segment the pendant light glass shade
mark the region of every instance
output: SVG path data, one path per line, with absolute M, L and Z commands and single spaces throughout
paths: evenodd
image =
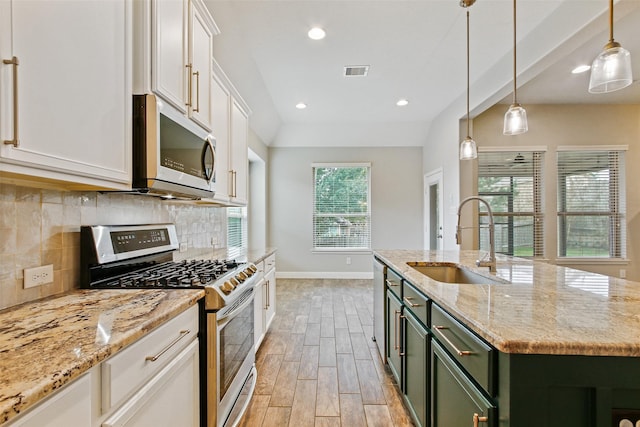
M 506 113 L 505 112 L 503 134 L 506 135 L 515 135 L 524 133 L 528 131 L 527 114 L 525 110 L 520 104 L 516 103 L 511 105 Z
M 605 50 L 596 57 L 592 64 L 589 88 L 589 93 L 603 93 L 612 92 L 626 87 L 631 84 L 633 79 L 630 53 L 618 44 L 614 42 L 612 47 L 605 46 Z
M 613 29 L 614 18 L 613 11 L 613 0 L 609 1 L 609 42 L 605 45 L 604 49 L 594 60 L 592 64 L 589 88 L 589 93 L 604 93 L 616 91 L 629 86 L 633 80 L 630 53 L 614 40 Z
M 466 27 L 467 45 L 466 43 L 467 53 L 466 57 L 467 61 L 467 90 L 466 99 L 467 107 L 466 111 L 467 115 L 467 135 L 460 145 L 459 158 L 461 160 L 471 160 L 477 158 L 477 145 L 470 135 L 470 104 L 469 99 L 470 85 L 469 80 L 470 68 L 469 64 L 470 60 L 469 25 L 469 12 L 467 9 L 466 16 Z M 474 2 L 467 0 L 466 4 L 464 0 L 459 4 L 463 7 L 470 7 Z
M 516 63 L 516 0 L 513 0 L 513 102 L 505 114 L 504 118 L 503 135 L 516 135 L 524 133 L 528 131 L 528 126 L 526 110 L 517 101 L 517 85 L 516 78 L 517 78 Z
M 475 141 L 468 135 L 462 142 L 460 146 L 460 160 L 469 160 L 477 158 L 477 147 Z

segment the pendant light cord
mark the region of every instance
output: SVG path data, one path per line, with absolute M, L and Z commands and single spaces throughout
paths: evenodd
M 513 47 L 514 45 L 513 54 L 513 82 L 514 86 L 513 93 L 513 104 L 517 104 L 517 96 L 516 94 L 517 90 L 516 75 L 517 71 L 516 64 L 516 0 L 513 0 Z
M 466 13 L 467 47 L 467 94 L 466 98 L 467 104 L 467 137 L 470 137 L 470 112 L 469 114 L 470 106 L 469 96 L 470 88 L 469 77 L 470 73 L 470 69 L 469 65 L 470 61 L 470 53 L 469 44 L 470 46 L 469 37 L 469 10 L 467 10 Z
M 610 44 L 614 43 L 614 33 L 613 29 L 614 23 L 613 0 L 610 0 L 609 9 L 609 14 L 610 34 L 609 42 Z

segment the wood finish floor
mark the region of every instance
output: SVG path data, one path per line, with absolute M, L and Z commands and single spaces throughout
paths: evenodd
M 314 426 L 372 427 L 413 426 L 391 376 L 383 364 L 372 336 L 373 326 L 372 317 L 373 297 L 371 280 L 277 279 L 277 293 L 276 316 L 256 356 L 258 379 L 250 406 L 240 425 L 249 427 Z

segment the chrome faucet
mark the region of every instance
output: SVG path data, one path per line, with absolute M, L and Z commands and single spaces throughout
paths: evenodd
M 477 260 L 476 265 L 480 267 L 489 267 L 490 272 L 496 272 L 495 240 L 495 228 L 492 210 L 488 202 L 479 196 L 470 196 L 461 201 L 459 205 L 457 215 L 458 217 L 456 231 L 456 242 L 459 246 L 462 242 L 462 227 L 460 226 L 461 210 L 466 203 L 473 200 L 484 203 L 487 209 L 489 218 L 489 238 L 490 252 L 488 260 Z

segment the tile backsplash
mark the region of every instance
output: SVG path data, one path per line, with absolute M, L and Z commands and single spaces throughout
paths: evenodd
M 175 223 L 179 240 L 188 246 L 187 252 L 175 255 L 182 258 L 199 256 L 225 245 L 226 239 L 226 212 L 225 208 L 199 206 L 178 202 L 170 202 L 147 196 L 112 193 L 84 192 L 67 192 L 23 187 L 0 183 L 0 309 L 59 293 L 79 287 L 80 225 L 155 223 L 166 222 Z M 23 289 L 23 269 L 53 263 L 54 283 L 27 289 Z

